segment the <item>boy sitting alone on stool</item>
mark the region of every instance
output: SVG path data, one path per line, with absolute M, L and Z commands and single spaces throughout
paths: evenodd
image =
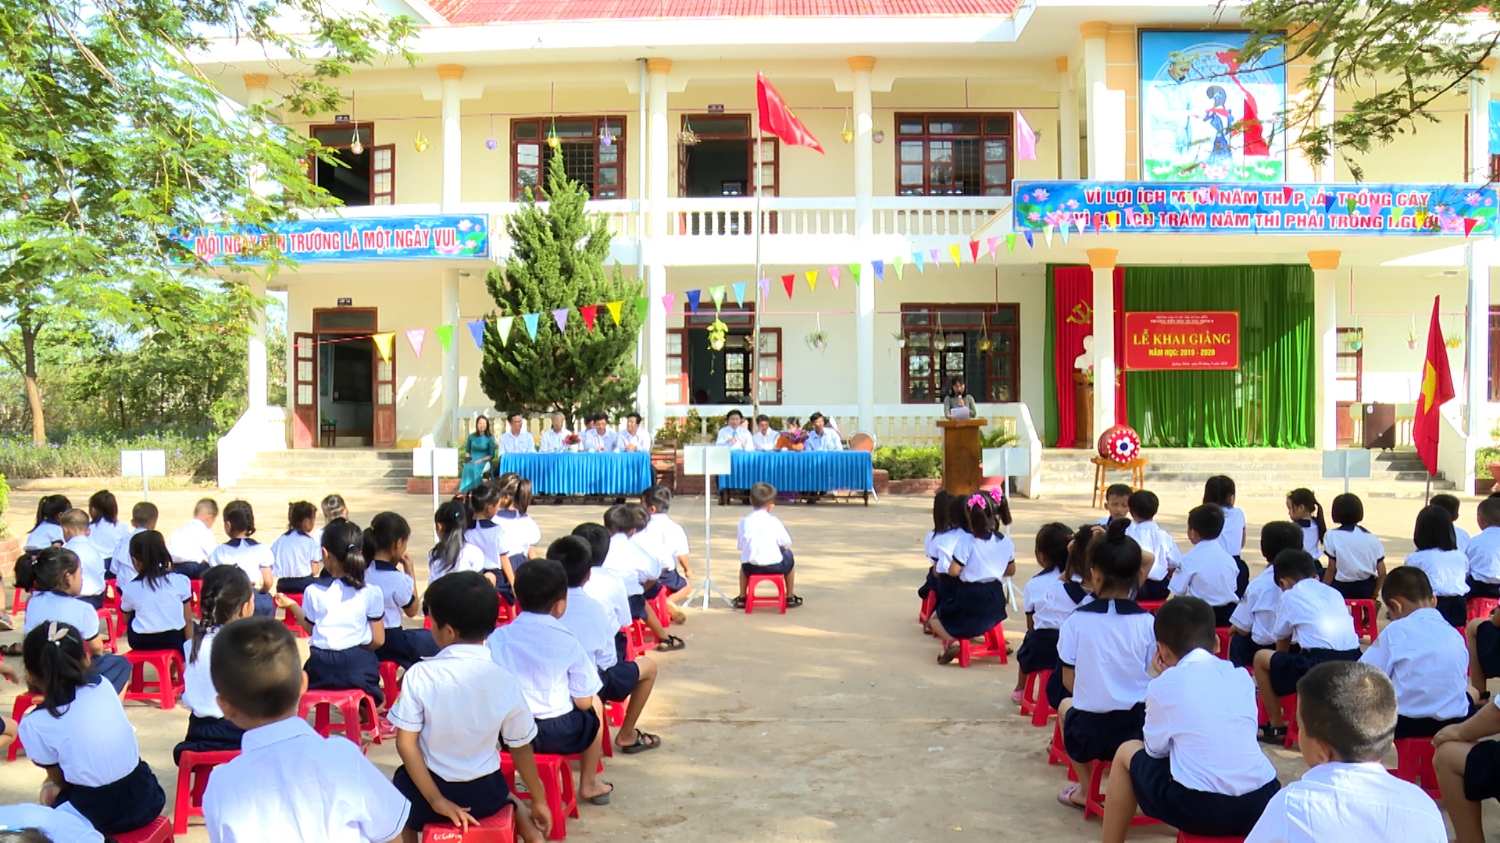
M 742 565 L 739 580 L 739 595 L 731 604 L 738 609 L 744 609 L 747 600 L 749 576 L 782 574 L 786 583 L 786 606 L 790 608 L 802 605 L 803 601 L 794 591 L 794 560 L 791 548 L 792 541 L 783 523 L 773 513 L 777 492 L 771 484 L 758 482 L 751 486 L 749 493 L 753 511 L 740 521 L 738 527 L 738 547 L 741 553 Z
M 1377 668 L 1355 662 L 1330 662 L 1313 667 L 1297 684 L 1300 750 L 1310 768 L 1299 781 L 1286 785 L 1270 801 L 1245 843 L 1279 843 L 1283 841 L 1342 841 L 1377 840 L 1407 843 L 1447 843 L 1446 828 L 1438 805 L 1419 788 L 1392 775 L 1381 762 L 1391 748 L 1397 713 L 1396 696 L 1390 681 Z
M 1431 737 L 1447 725 L 1456 725 L 1468 717 L 1472 707 L 1468 686 L 1468 652 L 1436 607 L 1437 601 L 1426 573 L 1416 567 L 1404 566 L 1393 569 L 1385 578 L 1381 594 L 1391 621 L 1359 661 L 1377 667 L 1393 681 L 1399 710 L 1394 739 Z
M 1142 813 L 1190 834 L 1206 836 L 1238 836 L 1248 833 L 1279 788 L 1276 771 L 1257 745 L 1255 687 L 1244 671 L 1211 654 L 1216 642 L 1213 608 L 1200 598 L 1182 597 L 1170 600 L 1156 613 L 1154 627 L 1158 645 L 1147 690 L 1144 741 L 1127 741 L 1117 751 L 1108 784 L 1103 833 L 1103 843 L 1123 843 L 1138 803 Z

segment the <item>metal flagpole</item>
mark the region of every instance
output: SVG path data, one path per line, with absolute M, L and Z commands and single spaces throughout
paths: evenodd
M 752 430 L 754 419 L 760 415 L 759 380 L 759 343 L 761 322 L 764 314 L 760 312 L 761 299 L 760 294 L 762 230 L 763 223 L 762 214 L 762 129 L 758 113 L 756 119 L 755 154 L 755 199 L 754 222 L 755 280 L 756 286 L 752 301 L 754 311 L 751 340 L 751 370 L 749 380 L 752 392 Z

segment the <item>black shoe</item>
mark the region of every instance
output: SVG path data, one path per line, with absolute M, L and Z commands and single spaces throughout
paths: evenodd
M 1273 727 L 1269 724 L 1266 724 L 1261 727 L 1261 732 L 1259 736 L 1259 740 L 1264 743 L 1276 745 L 1284 745 L 1287 732 L 1287 727 Z

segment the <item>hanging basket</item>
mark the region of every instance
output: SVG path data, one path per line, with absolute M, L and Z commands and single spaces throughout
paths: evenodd
M 727 324 L 716 318 L 714 322 L 708 327 L 707 332 L 708 340 L 710 348 L 715 351 L 722 351 L 726 344 L 726 340 L 728 331 Z

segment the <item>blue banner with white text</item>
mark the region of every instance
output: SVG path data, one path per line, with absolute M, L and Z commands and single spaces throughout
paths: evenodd
M 270 234 L 226 231 L 204 231 L 181 239 L 181 243 L 201 260 L 212 263 L 249 252 L 242 260 L 254 263 L 253 248 L 274 236 L 283 256 L 299 263 L 323 262 L 469 258 L 487 257 L 489 253 L 489 221 L 486 215 L 433 215 L 305 220 L 276 226 Z

